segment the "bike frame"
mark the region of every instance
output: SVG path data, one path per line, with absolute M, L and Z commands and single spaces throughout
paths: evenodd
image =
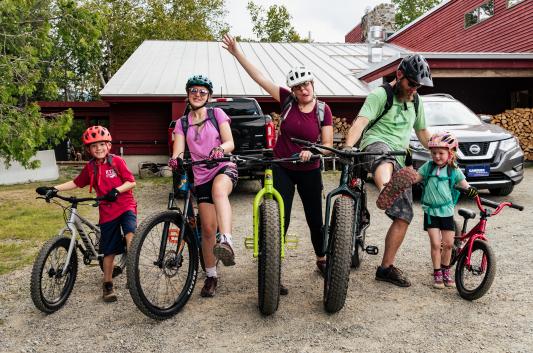
M 463 253 L 467 250 L 466 261 L 466 265 L 471 267 L 471 257 L 473 245 L 476 240 L 480 239 L 484 241 L 488 241 L 486 234 L 486 229 L 487 219 L 500 213 L 504 207 L 513 205 L 509 202 L 504 202 L 498 205 L 496 209 L 492 212 L 483 207 L 480 196 L 475 197 L 476 204 L 480 211 L 480 220 L 470 231 L 466 232 L 462 230 L 460 237 L 456 238 L 462 244 L 465 242 L 464 246 L 458 248 L 456 255 L 452 260 L 451 265 L 454 265 Z M 485 259 L 483 259 L 482 265 L 485 265 Z
M 77 246 L 83 248 L 84 260 L 87 259 L 91 261 L 102 257 L 102 255 L 98 253 L 89 237 L 85 232 L 82 225 L 85 225 L 95 232 L 96 236 L 100 238 L 100 229 L 78 213 L 77 208 L 77 203 L 74 203 L 70 209 L 70 215 L 65 227 L 59 231 L 58 235 L 63 236 L 69 230 L 71 234 L 71 238 L 65 263 L 70 263 L 70 260 L 77 244 L 76 240 L 78 236 L 81 238 L 85 248 L 80 245 Z M 65 267 L 62 271 L 62 275 L 66 275 L 68 269 Z M 89 258 L 86 257 L 86 252 L 89 252 Z
M 254 229 L 253 238 L 253 257 L 258 257 L 259 253 L 259 207 L 263 199 L 275 199 L 279 206 L 280 221 L 281 247 L 281 257 L 284 258 L 285 254 L 285 243 L 284 224 L 285 220 L 284 209 L 284 202 L 279 192 L 273 187 L 273 176 L 272 167 L 268 166 L 265 170 L 264 175 L 264 187 L 255 195 L 253 203 L 253 225 Z

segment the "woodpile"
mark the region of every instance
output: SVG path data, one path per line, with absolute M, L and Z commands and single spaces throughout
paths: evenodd
M 506 111 L 493 116 L 491 120 L 491 123 L 501 126 L 510 132 L 518 138 L 522 149 L 524 152 L 526 160 L 533 160 L 533 108 L 514 108 L 516 109 Z
M 334 141 L 334 147 L 340 147 L 344 141 L 346 135 L 351 125 L 346 118 L 342 118 L 333 116 Z M 278 132 L 280 120 L 280 115 L 276 113 L 270 113 L 271 117 Z

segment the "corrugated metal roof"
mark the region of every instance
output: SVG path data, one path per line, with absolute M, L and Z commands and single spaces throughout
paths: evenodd
M 155 41 L 149 40 L 142 43 L 111 79 L 100 93 L 102 97 L 146 97 L 185 96 L 185 81 L 193 74 L 205 74 L 213 81 L 215 95 L 232 96 L 251 96 L 255 97 L 268 96 L 248 75 L 232 55 L 223 48 L 221 42 L 191 41 Z M 322 97 L 366 97 L 369 91 L 367 84 L 357 79 L 356 74 L 369 68 L 367 44 L 361 43 L 272 43 L 240 42 L 239 44 L 246 57 L 274 82 L 283 85 L 285 81 L 285 76 L 291 67 L 299 65 L 306 65 L 315 75 L 315 87 L 317 94 Z M 395 46 L 385 45 L 383 49 L 383 61 L 400 56 L 401 50 Z

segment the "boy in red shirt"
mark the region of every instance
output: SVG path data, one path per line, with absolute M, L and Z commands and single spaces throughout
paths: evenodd
M 124 245 L 120 230 L 121 226 L 125 236 L 127 249 L 130 244 L 136 228 L 137 218 L 136 202 L 133 196 L 132 190 L 136 185 L 134 177 L 123 159 L 115 155 L 109 154 L 112 139 L 108 130 L 101 126 L 92 126 L 86 130 L 82 136 L 82 140 L 87 150 L 93 158 L 74 180 L 52 187 L 41 187 L 41 192 L 54 194 L 60 191 L 64 191 L 90 186 L 89 193 L 94 186 L 97 196 L 105 199 L 99 203 L 99 222 L 101 231 L 100 246 L 99 252 L 104 255 L 103 266 L 104 277 L 103 282 L 103 300 L 107 302 L 117 301 L 117 297 L 113 289 L 112 276 L 115 255 L 124 253 Z

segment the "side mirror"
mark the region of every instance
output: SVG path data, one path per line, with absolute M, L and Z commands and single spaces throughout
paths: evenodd
M 482 121 L 485 123 L 491 123 L 492 117 L 492 115 L 482 114 L 478 114 L 478 116 L 481 120 Z

